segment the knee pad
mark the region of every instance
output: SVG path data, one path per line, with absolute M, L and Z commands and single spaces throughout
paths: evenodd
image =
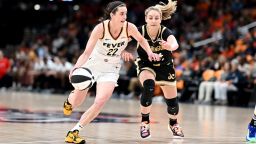
M 140 101 L 142 106 L 147 107 L 151 105 L 152 103 L 152 98 L 154 94 L 154 90 L 155 84 L 154 80 L 150 79 L 149 80 L 145 80 L 143 83 L 143 91 Z
M 179 110 L 178 99 L 177 97 L 175 98 L 169 99 L 165 99 L 166 101 L 167 106 L 167 110 L 168 114 L 173 115 L 174 115 L 174 116 L 178 114 Z

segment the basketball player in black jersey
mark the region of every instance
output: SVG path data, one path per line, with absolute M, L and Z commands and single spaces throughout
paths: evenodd
M 160 85 L 161 89 L 162 89 L 167 106 L 167 110 L 169 118 L 168 130 L 172 131 L 174 137 L 184 137 L 182 130 L 177 121 L 177 116 L 179 111 L 179 107 L 178 103 L 176 83 L 175 71 L 173 62 L 172 51 L 175 51 L 179 46 L 171 30 L 161 24 L 161 21 L 171 18 L 171 16 L 176 10 L 176 1 L 169 0 L 167 4 L 159 4 L 150 7 L 145 10 L 145 16 L 146 24 L 139 28 L 139 30 L 144 37 L 148 41 L 152 51 L 159 54 L 162 60 L 153 62 L 148 60 L 146 53 L 139 45 L 137 50 L 139 57 L 136 62 L 138 69 L 138 74 L 140 82 L 143 86 L 143 90 L 141 98 L 140 97 L 141 109 L 142 121 L 140 129 L 140 133 L 142 138 L 150 138 L 150 118 L 149 120 L 150 111 L 155 84 Z

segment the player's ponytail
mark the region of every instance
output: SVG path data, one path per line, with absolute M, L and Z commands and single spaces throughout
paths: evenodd
M 170 19 L 172 14 L 176 11 L 177 5 L 177 1 L 168 0 L 168 3 L 166 4 L 162 2 L 161 2 L 158 4 L 154 6 L 152 6 L 146 9 L 145 11 L 145 15 L 147 15 L 150 10 L 154 10 L 158 11 L 161 15 L 162 16 L 162 20 L 165 20 Z

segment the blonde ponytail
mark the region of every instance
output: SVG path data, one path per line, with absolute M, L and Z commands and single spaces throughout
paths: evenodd
M 161 15 L 162 16 L 162 20 L 165 20 L 170 19 L 172 14 L 176 11 L 177 5 L 177 1 L 168 0 L 168 3 L 166 4 L 162 2 L 161 2 L 158 4 L 154 6 L 152 6 L 146 9 L 145 11 L 145 15 L 147 15 L 150 10 L 154 10 L 158 11 Z

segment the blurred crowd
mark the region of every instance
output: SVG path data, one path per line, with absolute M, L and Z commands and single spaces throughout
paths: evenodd
M 177 83 L 180 101 L 187 102 L 193 102 L 201 104 L 210 104 L 244 106 L 248 106 L 250 100 L 255 97 L 256 69 L 256 28 L 241 29 L 241 27 L 256 21 L 256 1 L 252 0 L 192 0 L 186 1 L 178 0 L 178 7 L 177 11 L 170 20 L 163 21 L 163 24 L 173 30 L 174 34 L 178 41 L 180 46 L 178 50 L 173 53 L 175 60 Z M 10 14 L 1 26 L 1 30 L 5 28 L 6 38 L 5 43 L 1 43 L 0 56 L 0 87 L 18 90 L 28 90 L 40 92 L 63 93 L 73 89 L 68 80 L 69 71 L 78 57 L 84 49 L 93 26 L 97 24 L 107 1 L 96 0 L 71 2 L 52 1 L 39 3 L 41 9 L 34 11 L 34 2 L 17 1 L 19 2 L 3 0 L 0 4 L 0 12 L 18 13 L 22 16 L 26 14 L 25 22 L 20 22 L 21 26 L 21 36 L 17 37 L 19 34 L 17 29 L 17 35 L 12 37 L 15 33 L 17 23 L 11 17 L 15 14 Z M 125 98 L 137 98 L 140 94 L 141 88 L 136 76 L 136 67 L 133 62 L 124 62 L 123 67 L 120 73 L 119 87 L 115 89 L 115 96 Z M 138 26 L 144 24 L 144 10 L 149 6 L 158 3 L 158 1 L 132 1 L 126 0 L 128 8 L 128 20 Z M 221 39 L 206 44 L 194 46 L 196 42 L 220 35 Z M 155 90 L 155 95 L 161 95 L 161 90 L 157 86 Z M 26 15 L 32 12 L 37 16 L 30 15 Z M 14 41 L 8 39 L 14 38 L 19 39 Z M 9 26 L 5 26 L 11 23 L 13 23 Z

